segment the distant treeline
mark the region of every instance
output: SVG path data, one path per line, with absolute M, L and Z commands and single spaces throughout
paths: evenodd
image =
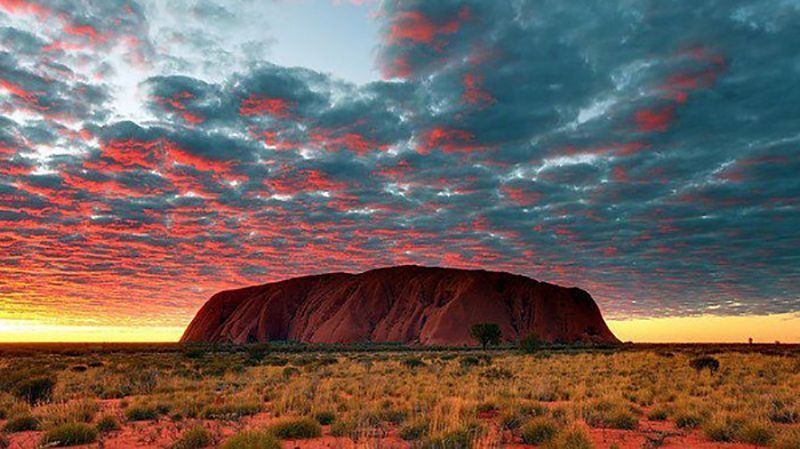
M 470 352 L 483 351 L 479 346 L 433 346 L 411 345 L 399 343 L 358 343 L 336 344 L 315 344 L 290 341 L 274 341 L 267 343 L 257 343 L 242 345 L 219 343 L 22 343 L 0 343 L 0 355 L 20 355 L 40 353 L 49 353 L 67 356 L 80 356 L 89 353 L 184 353 L 188 355 L 203 353 L 229 353 L 246 352 L 305 353 L 309 352 L 326 353 L 369 352 Z M 550 344 L 542 343 L 538 350 L 545 351 L 575 353 L 596 352 L 637 351 L 645 350 L 663 353 L 674 352 L 704 353 L 708 354 L 718 352 L 755 352 L 771 354 L 783 354 L 800 353 L 800 344 L 746 344 L 694 343 L 647 343 L 643 344 L 629 343 L 615 345 L 565 344 Z M 493 352 L 515 351 L 519 349 L 515 343 L 506 343 L 486 349 Z

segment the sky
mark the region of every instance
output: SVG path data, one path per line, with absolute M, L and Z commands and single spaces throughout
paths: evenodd
M 219 290 L 330 271 L 357 272 L 387 265 L 412 264 L 503 270 L 589 291 L 623 341 L 800 341 L 800 85 L 800 0 L 751 1 L 583 0 L 436 1 L 320 0 L 175 0 L 0 0 L 0 341 L 67 340 L 175 340 L 205 300 Z

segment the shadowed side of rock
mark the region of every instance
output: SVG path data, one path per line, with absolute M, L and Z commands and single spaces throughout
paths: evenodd
M 335 273 L 297 278 L 258 286 L 221 292 L 213 296 L 199 311 L 183 335 L 182 342 L 225 342 L 240 343 L 286 340 L 314 343 L 397 342 L 411 344 L 457 346 L 476 344 L 469 334 L 471 324 L 486 322 L 499 324 L 505 341 L 516 341 L 532 334 L 547 342 L 615 343 L 619 342 L 608 328 L 597 305 L 588 293 L 578 288 L 567 288 L 508 273 L 413 266 L 400 266 L 373 270 L 358 274 Z

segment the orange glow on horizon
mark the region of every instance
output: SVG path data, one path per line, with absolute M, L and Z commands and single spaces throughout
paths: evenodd
M 54 324 L 33 320 L 0 319 L 0 343 L 63 343 L 98 342 L 150 342 L 157 343 L 178 341 L 183 332 L 184 327 L 166 326 L 149 326 L 145 327 L 98 325 L 72 325 Z
M 608 325 L 620 340 L 642 343 L 746 343 L 750 337 L 757 343 L 800 343 L 800 312 L 785 314 L 742 316 L 715 316 L 711 315 L 683 317 L 646 318 L 607 320 Z M 0 343 L 37 343 L 120 342 L 177 342 L 185 328 L 180 326 L 138 326 L 86 325 L 67 325 L 34 320 L 0 319 Z
M 707 315 L 683 317 L 672 317 L 641 319 L 607 320 L 607 324 L 620 340 L 642 343 L 746 343 L 750 337 L 756 343 L 773 343 L 777 341 L 784 343 L 800 343 L 800 313 L 786 313 L 784 314 L 735 316 L 725 316 Z

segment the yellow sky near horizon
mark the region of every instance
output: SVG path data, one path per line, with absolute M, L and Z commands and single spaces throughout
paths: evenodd
M 800 343 L 800 312 L 772 315 L 726 316 L 707 315 L 686 317 L 642 318 L 606 321 L 619 340 L 643 343 L 700 343 L 747 342 L 748 338 L 753 338 L 756 343 L 771 343 L 778 341 L 785 343 Z M 145 327 L 123 326 L 87 326 L 63 325 L 30 320 L 0 319 L 0 343 L 23 342 L 27 343 L 54 342 L 177 342 L 185 327 L 171 326 L 151 326 Z

